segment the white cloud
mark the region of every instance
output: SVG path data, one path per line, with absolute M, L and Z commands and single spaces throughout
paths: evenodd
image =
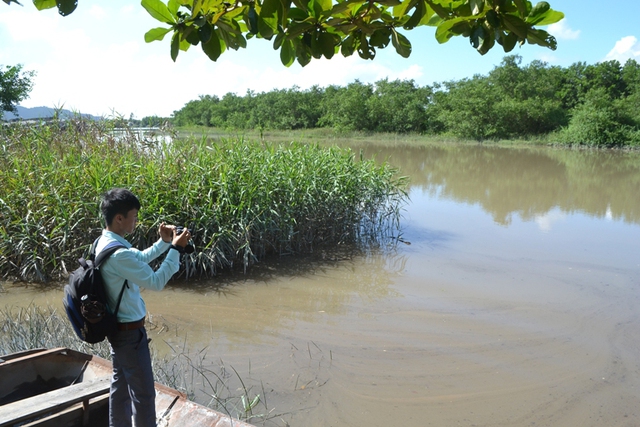
M 640 43 L 636 37 L 632 36 L 627 36 L 617 41 L 613 49 L 606 55 L 605 60 L 617 60 L 623 64 L 629 59 L 640 59 Z
M 581 30 L 574 30 L 569 27 L 565 19 L 563 19 L 556 23 L 549 25 L 547 29 L 549 33 L 556 37 L 557 39 L 566 40 L 575 40 L 579 38 Z
M 535 218 L 535 222 L 537 223 L 540 230 L 546 233 L 551 231 L 555 223 L 562 221 L 566 218 L 566 214 L 563 213 L 557 210 L 549 211 L 542 215 L 537 215 Z
M 554 63 L 558 63 L 559 59 L 556 55 L 547 53 L 544 53 L 539 55 L 538 59 L 539 59 L 544 62 L 553 64 Z
M 3 5 L 2 13 L 0 13 L 0 26 L 5 27 L 6 32 L 12 40 L 12 42 L 22 42 L 42 39 L 46 35 L 58 30 L 58 26 L 56 20 L 51 18 L 44 13 L 36 15 L 30 14 L 22 8 L 11 6 L 8 11 L 3 8 L 7 7 Z M 29 25 L 25 25 L 28 21 Z
M 88 12 L 88 13 L 92 18 L 101 20 L 107 18 L 108 14 L 105 9 L 98 5 L 93 4 L 95 5 L 92 5 Z

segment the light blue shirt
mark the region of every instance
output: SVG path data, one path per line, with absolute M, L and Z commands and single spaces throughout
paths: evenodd
M 96 255 L 110 243 L 116 241 L 125 246 L 114 253 L 101 265 L 100 270 L 106 290 L 109 308 L 114 312 L 118 297 L 125 280 L 128 280 L 129 287 L 125 289 L 117 316 L 118 322 L 132 322 L 140 320 L 146 316 L 146 307 L 140 293 L 140 287 L 158 291 L 162 290 L 171 277 L 179 270 L 179 253 L 175 250 L 169 251 L 159 268 L 155 271 L 147 264 L 162 254 L 169 248 L 170 244 L 160 239 L 151 246 L 143 251 L 134 248 L 126 239 L 110 231 L 104 229 L 96 247 Z

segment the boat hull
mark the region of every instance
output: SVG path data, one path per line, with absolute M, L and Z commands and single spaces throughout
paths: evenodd
M 35 427 L 70 427 L 83 426 L 100 427 L 108 425 L 108 387 L 112 369 L 111 363 L 99 357 L 64 348 L 55 349 L 37 349 L 0 357 L 0 427 L 26 426 Z M 159 427 L 187 426 L 217 427 L 230 426 L 251 427 L 251 425 L 232 418 L 226 415 L 188 400 L 184 394 L 172 388 L 156 383 L 156 408 Z

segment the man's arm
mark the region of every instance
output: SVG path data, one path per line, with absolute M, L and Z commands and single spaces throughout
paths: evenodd
M 148 264 L 146 260 L 149 256 L 153 256 L 148 260 L 154 260 L 158 255 L 167 249 L 171 245 L 161 240 L 143 252 L 133 248 L 124 250 L 120 250 L 111 256 L 111 261 L 119 276 L 141 287 L 156 290 L 161 290 L 175 273 L 179 270 L 179 253 L 174 250 L 168 252 L 166 257 L 159 269 L 154 271 Z M 154 250 L 158 252 L 159 248 L 153 249 L 157 245 L 164 248 L 162 251 L 156 254 Z

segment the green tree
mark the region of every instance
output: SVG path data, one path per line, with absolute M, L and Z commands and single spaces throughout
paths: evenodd
M 626 93 L 626 83 L 623 77 L 623 70 L 621 64 L 616 60 L 607 61 L 588 66 L 585 71 L 585 75 L 587 82 L 587 91 L 597 88 L 601 88 L 605 90 L 612 99 L 619 99 L 622 95 Z
M 633 59 L 629 59 L 625 64 L 622 69 L 622 79 L 624 80 L 627 90 L 627 94 L 640 91 L 640 64 Z
M 373 93 L 367 101 L 367 107 L 370 125 L 373 130 L 380 132 L 394 132 L 401 133 L 412 132 L 423 133 L 427 128 L 427 109 L 432 93 L 431 87 L 420 88 L 416 86 L 413 80 L 405 81 L 396 80 L 391 82 L 385 79 L 375 83 Z
M 489 73 L 488 82 L 492 90 L 491 96 L 497 101 L 492 107 L 496 131 L 495 137 L 504 138 L 522 137 L 545 134 L 557 129 L 567 124 L 568 120 L 567 113 L 557 95 L 562 87 L 562 70 L 558 67 L 549 67 L 547 63 L 535 60 L 525 67 L 520 67 L 522 58 L 517 55 L 505 57 L 500 66 L 496 67 Z
M 633 141 L 640 144 L 640 140 L 635 141 L 638 137 L 639 130 L 632 117 L 628 116 L 628 111 L 618 100 L 614 100 L 606 87 L 595 87 L 586 94 L 584 102 L 573 110 L 569 126 L 560 133 L 560 138 L 562 142 L 579 145 L 596 146 L 621 146 Z
M 23 71 L 21 64 L 13 66 L 4 66 L 0 65 L 0 113 L 5 111 L 17 113 L 17 103 L 27 98 L 33 86 L 32 80 L 35 75 L 35 71 Z
M 354 82 L 349 84 L 345 87 L 329 86 L 325 91 L 323 106 L 323 115 L 319 121 L 320 126 L 332 127 L 341 131 L 351 131 L 356 130 L 369 131 L 375 129 L 375 124 L 371 122 L 367 108 L 368 100 L 373 96 L 373 87 L 369 84 L 365 84 L 356 79 Z
M 565 15 L 550 8 L 550 4 L 543 0 L 534 6 L 529 0 L 239 0 L 232 2 L 220 0 L 142 0 L 142 5 L 151 16 L 166 26 L 151 29 L 144 35 L 147 42 L 162 40 L 171 32 L 170 53 L 175 62 L 180 50 L 185 51 L 191 46 L 200 45 L 204 53 L 215 62 L 226 49 L 246 48 L 249 39 L 260 38 L 272 40 L 274 49 L 279 50 L 282 63 L 289 67 L 296 59 L 303 67 L 314 58 L 331 58 L 338 52 L 347 57 L 355 53 L 365 59 L 374 59 L 377 50 L 392 45 L 400 56 L 407 57 L 411 54 L 412 44 L 402 32 L 426 25 L 435 27 L 435 37 L 441 44 L 456 36 L 469 37 L 471 46 L 483 55 L 498 43 L 508 53 L 518 44 L 535 44 L 556 50 L 556 39 L 539 27 L 560 21 Z M 39 10 L 57 7 L 60 14 L 66 16 L 75 10 L 78 0 L 32 0 Z M 8 4 L 17 0 L 3 0 Z
M 322 113 L 321 106 L 324 92 L 318 85 L 303 91 L 295 86 L 290 89 L 276 90 L 259 94 L 256 98 L 251 111 L 251 121 L 254 127 L 260 127 L 270 129 L 281 129 L 286 130 L 315 128 Z
M 496 101 L 493 96 L 492 89 L 486 77 L 475 75 L 472 79 L 467 78 L 457 81 L 444 82 L 441 90 L 437 91 L 434 98 L 436 119 L 443 124 L 445 132 L 459 137 L 480 140 L 496 137 L 498 130 L 493 107 Z

